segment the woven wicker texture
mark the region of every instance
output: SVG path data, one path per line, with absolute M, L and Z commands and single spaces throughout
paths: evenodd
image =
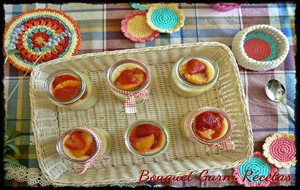
M 263 147 L 264 153 L 263 151 L 264 156 L 268 159 L 269 162 L 275 164 L 275 166 L 280 168 L 284 167 L 285 168 L 289 168 L 296 165 L 296 151 L 295 138 L 293 134 L 283 133 L 276 133 L 272 135 L 273 136 L 267 138 Z
M 258 71 L 263 71 L 273 69 L 279 66 L 285 59 L 288 53 L 289 49 L 289 43 L 287 37 L 279 30 L 271 26 L 267 25 L 255 25 L 244 29 L 236 34 L 232 42 L 232 50 L 236 58 L 239 65 L 247 69 Z M 254 38 L 256 42 L 251 42 Z M 268 52 L 269 50 L 269 54 L 265 54 Z M 250 53 L 250 56 L 246 55 Z M 260 56 L 256 55 L 260 53 Z M 245 44 L 246 46 L 246 52 L 245 49 Z M 247 40 L 249 41 L 247 45 Z M 258 58 L 257 60 L 254 58 Z
M 170 4 L 163 4 L 161 5 L 157 4 L 159 5 L 154 5 L 150 7 L 147 13 L 147 22 L 152 29 L 158 31 L 162 33 L 172 33 L 180 30 L 180 29 L 184 24 L 184 22 L 185 18 L 183 13 L 176 5 Z
M 28 11 L 15 17 L 6 27 L 4 35 L 4 47 L 7 47 L 4 52 L 5 56 L 9 56 L 8 61 L 16 68 L 23 71 L 31 71 L 36 65 L 33 64 L 36 60 L 38 65 L 39 64 L 58 58 L 71 56 L 77 54 L 81 41 L 81 37 L 78 25 L 73 19 L 64 13 L 53 9 L 39 9 Z M 11 54 L 8 52 L 15 49 L 18 52 Z M 39 55 L 42 58 L 38 59 Z
M 258 152 L 254 152 L 252 158 L 250 159 L 245 163 L 239 166 L 234 168 L 234 172 L 233 175 L 237 178 L 237 182 L 243 185 L 248 187 L 261 186 L 268 186 L 270 183 L 270 181 L 264 180 L 269 174 L 270 175 L 272 176 L 277 170 L 276 168 L 268 163 L 262 153 Z M 263 176 L 265 177 L 261 180 L 255 178 L 255 176 Z M 245 179 L 244 176 L 248 176 Z
M 45 65 L 39 66 L 33 71 L 30 83 L 30 93 L 32 113 L 32 124 L 36 142 L 36 147 L 40 168 L 47 178 L 55 185 L 92 186 L 114 183 L 134 182 L 138 181 L 141 170 L 146 169 L 152 174 L 159 175 L 184 175 L 190 171 L 199 172 L 204 169 L 217 170 L 232 168 L 243 163 L 252 155 L 253 147 L 253 141 L 248 108 L 245 101 L 243 89 L 241 85 L 237 66 L 233 54 L 227 46 L 219 43 L 196 43 L 183 45 L 161 46 L 150 48 L 115 51 L 81 55 L 68 59 L 54 60 Z M 110 159 L 99 162 L 78 178 L 74 176 L 74 170 L 80 167 L 60 158 L 55 149 L 55 144 L 58 137 L 62 132 L 70 128 L 85 125 L 103 128 L 111 134 L 113 143 Z M 236 145 L 234 152 L 213 149 L 208 156 L 205 150 L 205 145 L 199 145 L 185 138 L 179 129 L 181 120 L 185 114 L 202 106 L 209 106 L 223 109 L 233 121 L 235 126 L 231 136 Z M 118 100 L 109 89 L 106 77 L 107 71 L 110 66 L 118 61 L 130 58 L 136 59 L 149 64 L 153 74 L 153 80 L 150 99 L 143 104 L 138 102 L 138 114 L 125 114 L 122 100 Z M 62 68 L 75 70 L 87 73 L 99 91 L 99 99 L 95 106 L 85 111 L 70 111 L 55 107 L 47 98 L 43 90 L 45 78 L 51 73 Z M 190 54 L 201 54 L 216 62 L 220 68 L 220 75 L 217 84 L 210 90 L 197 97 L 189 98 L 179 96 L 170 89 L 170 77 L 173 64 L 181 58 Z M 163 122 L 170 131 L 170 144 L 166 152 L 158 157 L 150 158 L 140 158 L 135 156 L 127 150 L 124 141 L 124 131 L 127 126 L 137 120 L 147 118 Z
M 125 16 L 121 23 L 121 29 L 124 35 L 129 39 L 135 42 L 139 42 L 152 41 L 155 37 L 159 36 L 160 33 L 150 28 L 151 27 L 147 24 L 146 11 L 134 11 L 134 12 Z

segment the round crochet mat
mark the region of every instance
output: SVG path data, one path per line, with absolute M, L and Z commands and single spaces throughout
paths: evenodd
M 267 61 L 271 61 L 277 58 L 277 55 L 279 50 L 276 41 L 272 39 L 272 37 L 268 35 L 266 35 L 260 32 L 254 32 L 247 34 L 244 41 L 244 49 L 248 57 L 249 57 L 255 60 L 260 61 L 266 62 Z
M 260 152 L 254 152 L 252 157 L 246 162 L 238 167 L 235 167 L 234 170 L 233 174 L 239 184 L 249 187 L 254 186 L 269 186 L 270 182 L 270 180 L 266 180 L 267 175 L 268 176 L 273 176 L 277 169 L 273 166 L 269 164 L 268 163 L 264 157 Z
M 150 7 L 147 14 L 147 22 L 152 29 L 158 31 L 162 33 L 172 33 L 180 30 L 180 28 L 184 25 L 184 21 L 185 17 L 184 18 L 183 12 L 174 5 L 170 4 L 165 4 L 160 5 L 155 5 Z
M 78 25 L 71 17 L 60 11 L 52 9 L 39 9 L 28 11 L 19 15 L 7 24 L 4 35 L 4 52 L 5 56 L 9 56 L 8 61 L 16 68 L 23 71 L 30 71 L 35 67 L 34 62 L 40 64 L 58 58 L 60 58 L 77 54 L 81 41 L 81 37 Z
M 156 31 L 150 28 L 148 24 L 147 25 L 146 11 L 136 11 L 131 14 L 126 15 L 124 19 L 122 20 L 121 25 L 121 29 L 125 37 L 135 42 L 139 42 L 152 41 L 155 37 L 159 36 L 159 32 Z
M 284 167 L 285 168 L 289 168 L 296 165 L 296 151 L 295 138 L 293 134 L 283 133 L 276 133 L 272 135 L 273 136 L 267 138 L 263 147 L 264 153 L 263 151 L 264 156 L 268 159 L 269 162 L 275 164 L 275 166 L 280 168 Z

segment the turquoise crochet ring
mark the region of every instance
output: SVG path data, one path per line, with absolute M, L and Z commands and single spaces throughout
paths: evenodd
M 155 5 L 157 4 L 151 3 L 130 3 L 131 7 L 134 9 L 145 11 L 149 9 L 151 6 Z
M 279 49 L 277 43 L 270 35 L 267 35 L 261 32 L 253 32 L 248 34 L 247 34 L 244 41 L 244 49 L 248 57 L 249 57 L 255 60 L 260 61 L 266 62 L 267 61 L 271 61 L 277 58 L 277 53 L 278 55 Z
M 270 178 L 274 175 L 277 170 L 274 166 L 269 164 L 263 154 L 259 152 L 254 152 L 252 157 L 248 161 L 243 164 L 239 166 L 234 168 L 234 170 L 233 174 L 235 177 L 238 183 L 247 187 L 258 186 L 269 186 L 271 179 L 267 179 Z M 271 176 L 269 177 L 267 178 L 267 176 Z
M 148 11 L 147 14 L 147 22 L 150 27 L 154 30 L 158 31 L 162 33 L 172 33 L 180 30 L 180 29 L 184 24 L 184 20 L 185 18 L 182 11 L 179 9 L 173 4 L 156 4 L 158 5 L 151 6 Z

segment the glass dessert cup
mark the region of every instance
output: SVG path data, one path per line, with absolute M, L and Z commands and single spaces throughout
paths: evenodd
M 150 67 L 146 64 L 136 60 L 132 59 L 126 59 L 118 62 L 109 68 L 107 75 L 108 82 L 112 92 L 116 97 L 125 102 L 125 109 L 126 113 L 136 113 L 136 102 L 143 100 L 149 99 L 149 95 L 151 80 L 152 76 L 151 75 Z
M 228 115 L 223 111 L 219 109 L 215 108 L 208 107 L 204 107 L 186 114 L 183 119 L 181 124 L 181 128 L 183 133 L 188 139 L 201 144 L 207 145 L 207 147 L 216 146 L 220 146 L 224 141 L 229 145 L 226 149 L 234 149 L 234 145 L 233 141 L 229 141 L 230 136 L 232 132 L 233 125 Z
M 152 120 L 146 119 L 148 120 L 140 120 L 135 122 L 128 127 L 125 132 L 125 143 L 128 150 L 136 155 L 144 157 L 150 157 L 157 156 L 164 153 L 167 149 L 169 144 L 170 138 L 169 132 L 167 128 L 159 122 Z
M 171 87 L 174 91 L 176 93 L 181 96 L 188 97 L 192 97 L 197 96 L 206 91 L 210 89 L 216 84 L 219 74 L 219 69 L 218 65 L 214 62 L 203 56 L 197 55 L 190 55 L 185 57 L 184 57 L 175 64 L 172 69 L 171 80 Z
M 84 173 L 92 164 L 99 160 L 107 159 L 112 147 L 112 142 L 110 134 L 106 131 L 102 129 L 97 128 L 81 127 L 76 127 L 78 128 L 73 128 L 66 131 L 58 138 L 56 146 L 57 151 L 61 157 L 66 159 L 75 163 L 81 164 L 84 166 L 83 170 L 79 173 L 77 175 Z
M 72 110 L 85 110 L 95 105 L 97 101 L 98 97 L 98 93 L 97 89 L 90 80 L 85 74 L 70 70 L 61 70 L 51 74 L 46 80 L 45 84 L 45 88 L 48 97 L 52 102 L 58 106 L 66 108 Z

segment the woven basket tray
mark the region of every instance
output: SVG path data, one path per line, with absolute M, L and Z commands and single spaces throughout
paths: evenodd
M 37 67 L 32 72 L 30 84 L 30 94 L 32 113 L 32 124 L 36 142 L 37 155 L 41 171 L 53 185 L 62 186 L 94 186 L 138 182 L 142 170 L 149 170 L 151 175 L 186 175 L 192 171 L 196 174 L 205 169 L 210 170 L 217 170 L 228 169 L 240 165 L 249 159 L 253 151 L 253 141 L 248 108 L 246 104 L 237 66 L 233 55 L 229 48 L 223 44 L 212 42 L 165 46 L 150 48 L 125 50 L 81 55 L 66 59 L 55 60 Z M 98 162 L 84 174 L 80 176 L 74 176 L 74 170 L 82 168 L 61 158 L 56 151 L 55 147 L 58 136 L 68 128 L 86 125 L 103 128 L 111 134 L 113 143 L 110 159 Z M 185 114 L 202 106 L 210 106 L 224 109 L 234 122 L 235 127 L 232 134 L 232 140 L 236 143 L 236 148 L 233 152 L 229 151 L 215 150 L 208 154 L 204 151 L 206 146 L 197 144 L 185 138 L 179 129 L 181 120 Z M 123 102 L 114 97 L 108 86 L 106 79 L 106 74 L 109 67 L 118 61 L 127 58 L 134 58 L 145 62 L 150 65 L 153 75 L 153 80 L 150 99 L 143 104 L 139 103 L 137 107 L 138 113 L 126 115 L 124 111 Z M 93 83 L 98 87 L 100 96 L 95 106 L 85 111 L 70 111 L 57 107 L 48 100 L 43 89 L 45 79 L 50 73 L 62 69 L 72 69 L 83 72 L 89 75 Z M 173 64 L 181 58 L 190 54 L 201 54 L 216 62 L 219 66 L 220 72 L 218 82 L 212 89 L 197 97 L 185 98 L 174 93 L 170 87 L 170 75 Z M 124 129 L 132 122 L 145 118 L 154 119 L 163 122 L 169 129 L 171 137 L 169 149 L 160 156 L 152 158 L 140 158 L 135 156 L 126 149 L 124 138 Z

